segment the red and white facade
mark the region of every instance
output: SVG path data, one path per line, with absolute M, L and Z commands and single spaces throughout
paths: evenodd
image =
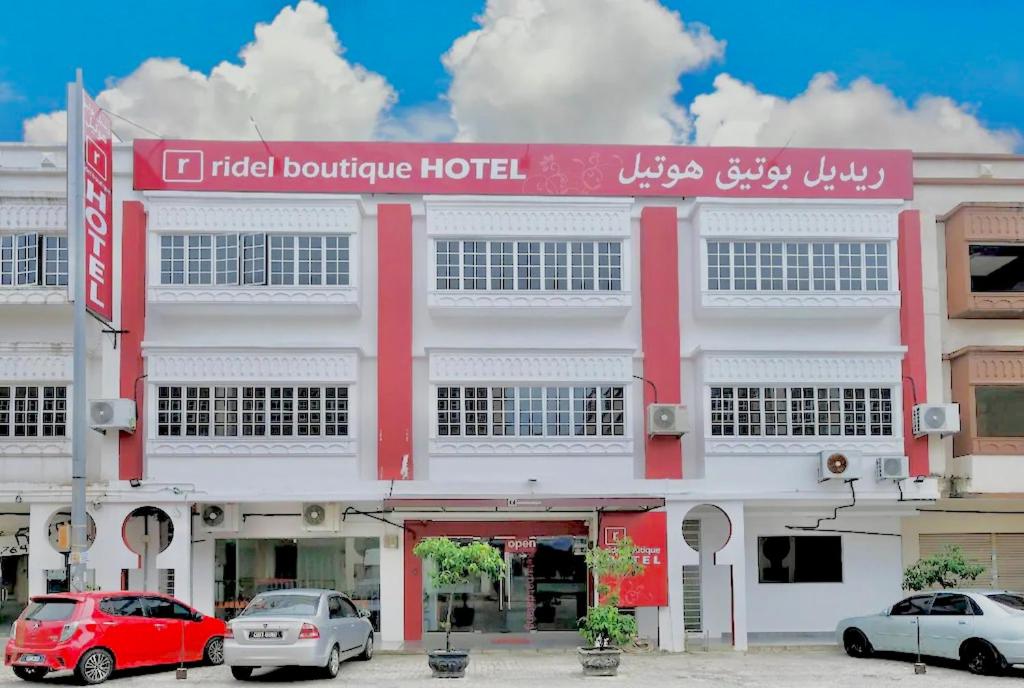
M 503 540 L 507 556 L 524 556 L 523 579 L 502 583 L 496 603 L 476 588 L 463 598 L 482 600 L 462 625 L 501 638 L 543 638 L 569 581 L 566 572 L 534 570 L 532 546 L 577 548 L 644 524 L 645 553 L 663 574 L 650 583 L 657 605 L 636 607 L 642 633 L 666 650 L 682 650 L 688 632 L 732 641 L 737 648 L 770 635 L 829 633 L 839 618 L 883 607 L 901 592 L 900 520 L 915 513 L 913 500 L 937 498 L 927 439 L 915 440 L 909 429 L 911 406 L 927 400 L 920 223 L 913 207 L 909 152 L 526 146 L 157 142 L 114 149 L 114 327 L 120 334 L 91 332 L 89 397 L 134 399 L 139 407 L 136 431 L 91 436 L 89 501 L 97 535 L 88 559 L 97 587 L 164 586 L 206 612 L 228 613 L 243 587 L 335 578 L 309 572 L 333 560 L 351 585 L 377 581 L 365 595 L 386 647 L 430 638 L 433 597 L 411 549 L 420 538 L 439 535 Z M 0 531 L 28 528 L 27 587 L 41 593 L 62 557 L 46 540 L 53 514 L 69 503 L 67 441 L 0 437 Z M 70 383 L 70 309 L 59 285 L 0 285 L 0 389 Z M 0 236 L 61 231 L 61 152 L 7 145 L 0 152 Z M 681 438 L 648 435 L 644 409 L 654 401 L 685 405 L 692 429 Z M 820 453 L 841 452 L 862 464 L 859 481 L 818 480 Z M 162 510 L 159 537 L 135 536 L 125 517 L 147 506 Z M 876 480 L 876 459 L 908 456 L 911 481 Z M 310 504 L 326 507 L 325 524 L 303 522 Z M 264 542 L 293 542 L 300 561 L 284 545 L 259 560 Z M 225 516 L 218 524 L 203 523 L 203 510 L 215 504 Z M 312 543 L 343 555 L 300 554 Z

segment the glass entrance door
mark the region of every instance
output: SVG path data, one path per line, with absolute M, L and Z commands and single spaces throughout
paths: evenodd
M 582 554 L 576 554 L 572 535 L 523 539 L 493 538 L 485 540 L 501 551 L 506 563 L 506 574 L 495 582 L 483 576 L 457 588 L 453 594 L 452 632 L 513 633 L 553 630 L 575 631 L 577 619 L 586 614 L 586 569 Z M 429 577 L 430 565 L 428 561 L 424 566 L 424 629 L 429 632 L 443 631 L 449 593 L 435 590 Z M 467 544 L 475 538 L 452 538 Z
M 27 574 L 28 554 L 0 556 L 0 629 L 6 632 L 17 618 L 28 602 L 28 578 Z

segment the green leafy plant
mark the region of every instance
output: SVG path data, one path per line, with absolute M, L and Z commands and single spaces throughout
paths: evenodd
M 588 550 L 585 557 L 587 567 L 595 579 L 598 596 L 598 605 L 589 607 L 587 615 L 578 621 L 579 632 L 593 647 L 607 648 L 613 645 L 623 645 L 635 639 L 638 634 L 635 617 L 621 613 L 618 607 L 622 582 L 625 578 L 641 574 L 645 568 L 635 560 L 636 549 L 631 539 L 625 536 L 611 547 L 595 547 Z
M 945 589 L 959 587 L 965 582 L 973 581 L 985 571 L 985 566 L 967 561 L 961 546 L 948 545 L 938 553 L 920 560 L 905 569 L 903 579 L 903 588 L 912 591 L 923 590 L 937 585 Z
M 494 581 L 503 575 L 506 567 L 504 559 L 498 550 L 485 542 L 475 542 L 464 545 L 460 545 L 445 537 L 426 539 L 417 544 L 412 552 L 422 560 L 433 562 L 434 567 L 429 576 L 436 590 L 448 593 L 447 608 L 444 622 L 446 651 L 451 651 L 450 635 L 452 627 L 451 620 L 455 591 L 458 586 L 467 584 L 473 579 L 485 575 Z

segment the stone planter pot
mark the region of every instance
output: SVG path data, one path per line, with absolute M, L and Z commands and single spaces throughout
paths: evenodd
M 437 650 L 428 652 L 428 663 L 435 678 L 461 678 L 465 676 L 465 671 L 469 663 L 469 653 L 465 650 Z
M 585 676 L 616 676 L 622 652 L 619 648 L 598 648 L 594 647 L 588 648 L 580 647 L 577 652 Z

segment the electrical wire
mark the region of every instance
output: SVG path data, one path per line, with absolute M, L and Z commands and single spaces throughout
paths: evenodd
M 839 511 L 843 509 L 851 508 L 857 505 L 856 496 L 854 484 L 855 480 L 847 480 L 845 481 L 850 487 L 852 503 L 847 504 L 837 505 L 833 510 L 833 515 L 819 518 L 814 526 L 787 525 L 786 528 L 792 530 L 819 531 L 822 522 L 826 521 L 837 520 Z

